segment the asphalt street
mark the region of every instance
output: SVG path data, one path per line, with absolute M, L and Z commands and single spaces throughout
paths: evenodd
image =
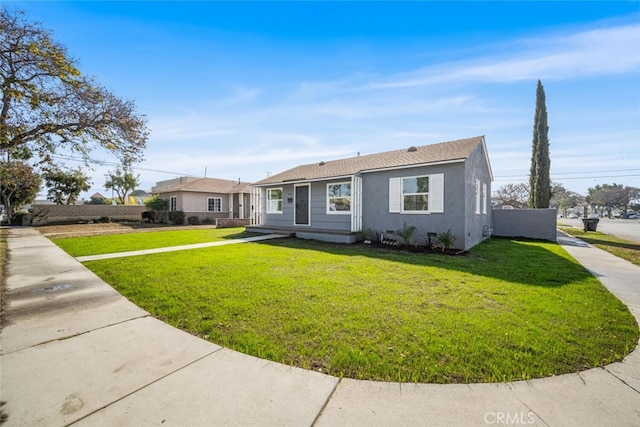
M 597 227 L 597 231 L 616 236 L 628 240 L 640 243 L 640 220 L 634 219 L 618 219 L 600 218 Z M 582 228 L 583 224 L 582 219 L 559 218 L 557 223 L 562 223 L 572 225 L 576 227 Z

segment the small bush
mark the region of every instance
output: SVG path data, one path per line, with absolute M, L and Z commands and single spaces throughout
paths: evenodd
M 144 221 L 151 222 L 151 223 L 155 221 L 156 213 L 153 211 L 145 211 L 141 213 L 141 219 Z
M 405 245 L 410 246 L 411 246 L 411 239 L 414 233 L 415 233 L 417 229 L 414 225 L 408 226 L 405 221 L 402 228 L 398 230 L 395 231 L 394 234 L 402 238 L 404 242 Z
M 199 217 L 197 216 L 191 216 L 187 218 L 187 221 L 189 225 L 200 225 L 201 222 Z
M 455 235 L 452 233 L 450 229 L 449 228 L 446 232 L 442 232 L 437 235 L 437 240 L 443 245 L 442 250 L 444 252 L 452 247 L 456 239 Z
M 158 196 L 159 195 L 155 195 L 145 202 L 145 206 L 153 211 L 164 211 L 168 210 L 169 206 L 169 202 L 167 199 L 163 199 Z
M 113 220 L 109 217 L 107 216 L 102 216 L 95 220 L 96 223 L 111 223 L 112 221 Z
M 172 211 L 170 212 L 169 213 L 169 221 L 174 224 L 177 225 L 184 225 L 185 219 L 185 213 L 182 211 Z
M 201 222 L 201 224 L 206 225 L 214 225 L 216 223 L 215 219 L 211 218 L 204 218 Z
M 356 233 L 357 235 L 357 240 L 361 242 L 367 240 L 375 240 L 376 233 L 373 232 L 370 228 L 366 228 L 361 230 Z
M 14 213 L 11 220 L 13 225 L 17 225 L 21 226 L 26 224 L 29 213 L 30 212 L 23 210 L 21 210 Z

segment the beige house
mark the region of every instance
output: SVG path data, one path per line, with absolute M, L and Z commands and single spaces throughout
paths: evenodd
M 250 183 L 210 178 L 181 177 L 175 179 L 158 182 L 151 192 L 168 201 L 170 211 L 183 211 L 186 217 L 197 216 L 200 220 L 224 218 L 250 218 Z

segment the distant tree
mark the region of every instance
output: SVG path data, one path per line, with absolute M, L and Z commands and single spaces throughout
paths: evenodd
M 139 184 L 139 176 L 134 176 L 131 171 L 131 169 L 127 164 L 122 168 L 118 167 L 115 172 L 110 172 L 104 176 L 108 179 L 105 183 L 105 188 L 115 191 L 121 204 L 125 204 L 127 195 L 131 191 L 135 189 Z
M 72 204 L 76 202 L 81 192 L 90 190 L 90 184 L 89 177 L 79 169 L 68 171 L 63 170 L 56 167 L 46 169 L 43 175 L 46 187 L 48 187 L 47 199 L 52 201 L 59 205 L 64 204 Z
M 23 205 L 34 201 L 40 189 L 42 181 L 40 177 L 35 173 L 30 165 L 20 161 L 9 161 L 11 162 L 0 161 L 0 197 L 7 210 L 9 225 L 17 208 Z
M 518 208 L 526 208 L 528 205 L 529 193 L 529 189 L 526 183 L 516 183 L 518 184 L 509 183 L 497 189 L 494 194 L 493 198 L 501 203 Z
M 552 183 L 552 196 L 550 202 L 550 206 L 559 209 L 566 218 L 568 210 L 580 205 L 584 203 L 584 197 L 581 195 L 575 192 L 567 190 L 561 183 Z
M 615 208 L 621 208 L 626 211 L 629 201 L 628 193 L 623 185 L 613 183 L 615 184 L 602 184 L 588 189 L 588 193 L 587 200 L 594 211 L 599 212 L 602 216 L 606 212 L 608 217 L 612 217 L 612 210 Z
M 546 102 L 546 98 L 543 86 L 539 79 L 537 85 L 532 148 L 532 154 L 530 172 L 530 187 L 529 206 L 532 208 L 548 208 L 550 204 L 551 190 L 550 167 L 548 129 Z
M 122 159 L 141 160 L 148 134 L 145 117 L 137 114 L 133 101 L 123 101 L 80 72 L 75 61 L 69 57 L 64 47 L 53 40 L 53 36 L 38 23 L 28 22 L 22 12 L 10 13 L 5 7 L 0 7 L 0 85 L 2 101 L 0 105 L 0 157 L 8 161 L 13 157 L 23 159 L 33 158 L 37 164 L 55 164 L 54 157 L 57 149 L 62 149 L 68 154 L 80 154 L 86 160 L 94 147 L 102 147 Z
M 628 207 L 636 211 L 640 211 L 640 188 L 634 187 L 630 187 L 629 198 L 629 203 Z M 625 213 L 627 213 L 626 210 Z

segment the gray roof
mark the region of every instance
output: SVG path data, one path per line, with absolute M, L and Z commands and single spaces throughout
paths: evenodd
M 210 193 L 223 193 L 225 194 L 243 192 L 249 192 L 250 183 L 241 182 L 211 178 L 204 178 L 190 181 L 183 184 L 168 187 L 157 190 L 157 194 L 172 193 L 180 191 Z
M 480 143 L 484 143 L 484 136 L 476 137 L 392 151 L 323 162 L 301 165 L 259 181 L 253 185 L 262 185 L 298 181 L 319 180 L 328 178 L 348 176 L 367 171 L 400 167 L 452 161 L 464 161 Z

